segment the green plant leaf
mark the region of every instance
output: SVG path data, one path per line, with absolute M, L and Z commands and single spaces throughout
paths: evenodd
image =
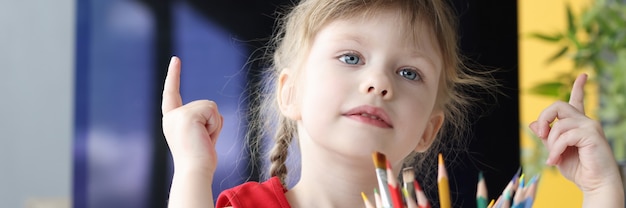
M 553 98 L 557 98 L 560 99 L 563 95 L 561 94 L 561 90 L 564 85 L 563 83 L 556 81 L 554 82 L 549 82 L 541 83 L 535 86 L 530 89 L 530 93 L 538 95 L 545 96 Z
M 552 35 L 548 35 L 540 33 L 531 33 L 530 36 L 531 38 L 535 38 L 541 40 L 549 42 L 558 42 L 563 39 L 563 35 L 559 33 L 559 34 Z
M 566 5 L 567 19 L 568 29 L 568 33 L 574 34 L 576 33 L 576 29 L 575 18 L 573 12 L 572 12 L 570 4 L 569 3 L 567 4 Z
M 574 15 L 569 4 L 566 4 L 567 20 L 567 24 L 568 26 L 566 36 L 576 47 L 577 49 L 581 48 L 581 46 L 580 42 L 577 38 L 576 35 L 577 31 L 576 20 Z
M 566 54 L 569 48 L 569 46 L 565 46 L 562 48 L 556 53 L 547 60 L 547 63 L 551 63 L 560 58 L 563 57 L 564 54 Z

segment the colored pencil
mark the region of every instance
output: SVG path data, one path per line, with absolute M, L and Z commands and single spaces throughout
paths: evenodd
M 483 174 L 483 172 L 480 172 L 477 186 L 476 200 L 477 204 L 477 208 L 486 208 L 488 204 L 487 200 L 488 196 L 486 195 L 488 195 L 486 183 Z
M 381 208 L 383 207 L 382 202 L 381 196 L 380 195 L 378 191 L 379 190 L 375 188 L 374 191 L 375 204 L 376 208 Z
M 493 207 L 498 208 L 499 208 L 500 205 L 502 201 L 502 195 L 503 194 L 499 195 L 497 199 L 495 201 L 493 205 Z
M 487 208 L 492 208 L 495 202 L 495 201 L 493 198 L 488 205 Z
M 525 192 L 525 197 L 522 203 L 524 203 L 524 207 L 527 208 L 531 208 L 532 206 L 533 205 L 538 183 L 538 176 L 535 176 L 531 178 L 527 185 L 527 189 Z
M 509 189 L 505 189 L 502 195 L 502 199 L 501 203 L 496 207 L 500 208 L 510 208 L 511 204 L 512 194 L 513 188 L 507 188 Z M 516 185 L 515 186 L 516 188 Z
M 494 207 L 499 208 L 508 208 L 512 205 L 510 203 L 512 198 L 512 194 L 515 190 L 517 188 L 517 184 L 519 179 L 519 175 L 521 174 L 521 166 L 517 171 L 504 189 L 500 196 L 496 201 L 494 205 Z
M 398 182 L 397 182 L 395 174 L 394 174 L 390 164 L 389 161 L 386 161 L 387 179 L 392 205 L 392 207 L 396 208 L 400 207 L 400 208 L 404 207 L 402 197 L 401 189 Z
M 439 153 L 438 158 L 438 183 L 439 199 L 440 207 L 443 208 L 451 208 L 451 201 L 449 187 L 448 177 L 447 173 L 443 159 L 443 157 L 441 153 Z
M 519 179 L 517 191 L 516 189 L 514 197 L 513 199 L 512 208 L 521 208 L 523 207 L 523 203 L 522 203 L 524 196 L 525 189 L 524 184 L 524 174 L 522 174 Z
M 431 208 L 430 203 L 415 176 L 414 168 L 402 168 L 402 182 L 398 181 L 397 175 L 393 173 L 391 165 L 384 154 L 379 152 L 374 152 L 372 156 L 374 163 L 379 187 L 374 189 L 374 204 L 369 200 L 364 192 L 361 192 L 365 208 Z M 483 171 L 479 172 L 476 193 L 476 202 L 477 208 L 528 208 L 532 207 L 536 195 L 539 176 L 534 176 L 525 183 L 526 177 L 521 172 L 521 166 L 503 190 L 501 194 L 497 199 L 493 199 L 487 204 L 488 195 L 486 182 Z M 437 179 L 439 202 L 439 207 L 444 208 L 452 208 L 449 179 L 442 153 L 438 153 L 438 166 Z
M 374 208 L 374 206 L 369 200 L 365 194 L 364 192 L 361 192 L 362 197 L 366 208 Z
M 503 200 L 500 205 L 499 208 L 510 208 L 511 204 L 511 192 L 512 191 L 508 190 L 504 193 L 503 198 Z
M 379 152 L 374 152 L 373 155 L 373 160 L 376 168 L 375 168 L 378 180 L 378 185 L 379 187 L 382 206 L 384 208 L 390 208 L 392 207 L 389 188 L 388 185 L 386 167 L 386 156 L 383 154 Z
M 428 200 L 424 192 L 418 182 L 418 180 L 414 180 L 414 185 L 415 189 L 418 208 L 431 208 L 430 202 Z

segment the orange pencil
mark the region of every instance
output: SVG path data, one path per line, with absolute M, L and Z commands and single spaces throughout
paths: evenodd
M 439 153 L 438 158 L 438 187 L 439 195 L 440 207 L 443 208 L 451 208 L 451 200 L 450 195 L 448 178 L 447 173 L 443 159 L 443 157 L 441 153 Z
M 392 205 L 395 208 L 400 208 L 404 207 L 403 204 L 402 196 L 401 191 L 399 184 L 396 179 L 390 164 L 389 161 L 386 161 L 387 173 L 387 179 Z

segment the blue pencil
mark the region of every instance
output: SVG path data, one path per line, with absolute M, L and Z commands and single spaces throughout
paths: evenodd
M 522 203 L 523 203 L 525 208 L 532 208 L 534 201 L 535 196 L 537 188 L 538 176 L 533 176 L 529 182 L 528 182 L 526 190 L 525 197 Z
M 512 208 L 523 208 L 524 206 L 522 202 L 523 202 L 525 193 L 525 186 L 524 188 L 525 183 L 524 178 L 524 174 L 522 174 L 519 179 L 518 186 L 517 190 L 515 191 L 515 195 L 513 199 L 513 203 Z

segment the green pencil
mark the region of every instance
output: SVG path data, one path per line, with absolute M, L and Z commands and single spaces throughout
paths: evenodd
M 486 184 L 482 171 L 479 173 L 479 177 L 477 187 L 476 200 L 477 204 L 477 208 L 487 208 L 488 204 L 487 198 L 487 189 Z

